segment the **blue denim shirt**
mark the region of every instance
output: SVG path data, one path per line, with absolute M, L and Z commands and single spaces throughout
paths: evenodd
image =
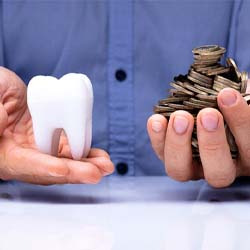
M 35 75 L 41 74 L 59 77 L 69 72 L 79 72 L 87 74 L 91 79 L 94 89 L 93 146 L 107 150 L 115 164 L 124 163 L 128 166 L 127 175 L 160 175 L 165 173 L 164 166 L 156 157 L 151 147 L 146 129 L 146 121 L 152 113 L 153 105 L 161 98 L 167 96 L 168 83 L 174 76 L 180 73 L 186 73 L 192 61 L 192 48 L 204 44 L 218 44 L 227 48 L 227 55 L 235 58 L 241 70 L 250 70 L 250 28 L 249 23 L 250 1 L 182 0 L 150 0 L 146 1 L 112 0 L 1 0 L 0 5 L 0 64 L 14 71 L 27 83 Z

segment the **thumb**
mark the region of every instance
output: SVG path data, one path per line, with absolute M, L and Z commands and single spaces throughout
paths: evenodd
M 8 124 L 8 116 L 7 112 L 2 103 L 0 103 L 0 136 L 2 135 L 4 131 Z

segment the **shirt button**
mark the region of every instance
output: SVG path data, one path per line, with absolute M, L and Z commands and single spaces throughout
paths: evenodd
M 117 164 L 116 167 L 117 172 L 119 175 L 123 175 L 127 174 L 128 170 L 128 165 L 125 163 L 121 162 Z
M 126 72 L 122 69 L 118 69 L 115 74 L 116 79 L 121 82 L 125 80 L 126 80 L 127 76 Z

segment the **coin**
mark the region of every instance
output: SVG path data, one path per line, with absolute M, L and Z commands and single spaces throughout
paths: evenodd
M 247 95 L 243 97 L 245 101 L 246 101 L 249 106 L 250 102 L 250 95 Z
M 209 87 L 207 88 L 212 87 L 210 86 L 212 85 L 207 83 L 192 77 L 189 75 L 187 77 L 190 81 L 198 84 L 205 87 Z
M 162 113 L 170 111 L 175 111 L 175 109 L 171 107 L 167 106 L 163 106 L 155 105 L 154 108 L 154 112 L 157 113 Z
M 217 96 L 215 95 L 201 95 L 200 94 L 196 95 L 197 98 L 201 100 L 207 101 L 210 102 L 208 101 L 213 102 L 217 102 Z
M 216 63 L 218 63 L 213 61 L 208 62 L 200 61 L 193 61 L 195 62 L 191 65 L 196 68 L 212 66 Z
M 216 65 L 208 66 L 201 66 L 199 67 L 198 65 L 198 67 L 194 65 L 191 65 L 191 68 L 195 69 L 195 71 L 199 72 L 203 71 L 205 72 L 209 70 L 221 68 L 222 66 L 219 64 L 214 64 Z
M 217 103 L 215 102 L 210 102 L 204 101 L 197 99 L 193 98 L 190 98 L 189 101 L 190 102 L 197 104 L 202 105 L 205 107 L 217 107 Z
M 195 103 L 188 101 L 184 101 L 184 105 L 185 105 L 192 108 L 201 109 L 206 108 L 206 106 L 202 104 Z
M 200 64 L 202 65 L 207 64 L 214 64 L 218 62 L 220 60 L 218 59 L 214 60 L 216 59 L 205 59 L 207 60 L 203 59 L 198 59 L 200 60 L 196 59 L 195 61 L 194 59 L 194 64 L 197 64 L 195 65 Z
M 230 82 L 226 82 L 228 83 L 222 82 L 220 81 L 215 79 L 214 81 L 214 85 L 215 84 L 223 85 L 223 87 L 227 88 L 225 87 L 233 88 L 237 90 L 239 90 L 241 86 L 239 85 L 241 84 Z
M 184 100 L 183 104 L 184 103 L 184 105 L 182 104 L 173 104 L 175 103 L 169 104 L 169 108 L 170 107 L 180 110 L 192 110 L 193 108 L 189 106 L 185 105 L 185 102 Z
M 220 68 L 208 70 L 207 73 L 208 76 L 212 76 L 225 73 L 229 72 L 230 69 L 229 68 L 221 67 Z
M 198 148 L 198 140 L 195 139 L 191 141 L 193 142 L 191 143 L 193 147 Z
M 189 97 L 168 97 L 170 98 L 160 100 L 159 103 L 159 104 L 174 103 L 178 102 L 182 102 L 189 99 Z
M 223 55 L 226 51 L 226 49 L 222 47 L 220 47 L 216 45 L 206 45 L 208 46 L 203 46 L 196 48 L 192 50 L 193 54 L 212 55 Z
M 241 74 L 235 62 L 232 58 L 227 58 L 226 61 L 227 66 L 230 68 L 232 68 L 236 76 L 238 83 L 241 79 Z
M 206 88 L 202 86 L 198 85 L 195 84 L 194 87 L 200 90 L 205 93 L 215 95 L 218 93 L 210 88 Z
M 192 77 L 202 81 L 208 84 L 212 84 L 213 83 L 213 79 L 204 75 L 193 70 L 190 70 L 189 76 L 190 75 Z
M 238 89 L 240 88 L 240 84 L 226 78 L 218 75 L 216 77 L 215 75 L 214 81 L 217 81 L 222 83 L 233 88 Z
M 199 94 L 207 95 L 207 93 L 203 91 L 200 90 L 193 85 L 189 83 L 185 83 L 184 87 L 188 89 L 188 90 L 192 90 L 191 91 L 196 93 Z
M 171 82 L 170 85 L 178 90 L 183 92 L 184 93 L 192 96 L 193 94 L 194 96 L 194 93 L 190 91 L 189 91 L 175 83 Z
M 193 49 L 193 62 L 187 74 L 180 74 L 174 78 L 174 82 L 170 82 L 171 89 L 169 90 L 170 96 L 159 101 L 159 104 L 154 107 L 154 111 L 164 116 L 168 119 L 171 115 L 171 114 L 177 110 L 186 110 L 194 117 L 194 127 L 191 140 L 192 155 L 195 160 L 200 161 L 199 146 L 197 135 L 197 128 L 196 124 L 197 120 L 197 116 L 200 110 L 207 107 L 218 109 L 217 98 L 218 92 L 227 87 L 233 88 L 240 93 L 246 102 L 250 105 L 250 94 L 246 93 L 248 77 L 246 72 L 240 72 L 234 60 L 230 58 L 226 58 L 226 65 L 223 65 L 220 61 L 226 50 L 224 48 L 217 45 L 206 45 Z M 238 149 L 233 136 L 225 121 L 225 131 L 232 158 L 237 158 L 238 153 Z
M 248 76 L 247 72 L 243 71 L 241 75 L 241 93 L 245 93 L 247 89 Z
M 184 96 L 182 97 L 186 96 L 184 97 L 188 96 L 189 96 L 189 95 L 183 92 L 176 89 L 171 89 L 167 92 L 169 92 L 171 96 L 177 97 Z
M 193 54 L 203 54 L 204 52 L 209 53 L 215 51 L 219 49 L 219 46 L 217 45 L 205 45 L 195 48 L 192 50 Z
M 208 55 L 210 54 L 206 55 L 198 54 L 194 54 L 194 56 L 193 56 L 195 60 L 212 60 L 216 61 L 220 59 L 222 57 L 219 55 Z
M 218 92 L 219 92 L 223 89 L 229 87 L 219 82 L 216 81 L 215 80 L 212 88 Z

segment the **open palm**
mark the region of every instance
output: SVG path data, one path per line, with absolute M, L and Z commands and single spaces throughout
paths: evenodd
M 27 106 L 26 87 L 20 78 L 14 73 L 2 67 L 0 69 L 0 158 L 0 178 L 6 180 L 14 179 L 27 182 L 41 184 L 70 183 L 96 183 L 105 175 L 112 173 L 114 168 L 109 156 L 105 151 L 98 149 L 91 149 L 88 158 L 77 161 L 71 159 L 70 149 L 66 138 L 63 134 L 60 140 L 58 156 L 60 157 L 55 157 L 41 153 L 37 149 L 34 140 L 32 125 L 32 120 Z

